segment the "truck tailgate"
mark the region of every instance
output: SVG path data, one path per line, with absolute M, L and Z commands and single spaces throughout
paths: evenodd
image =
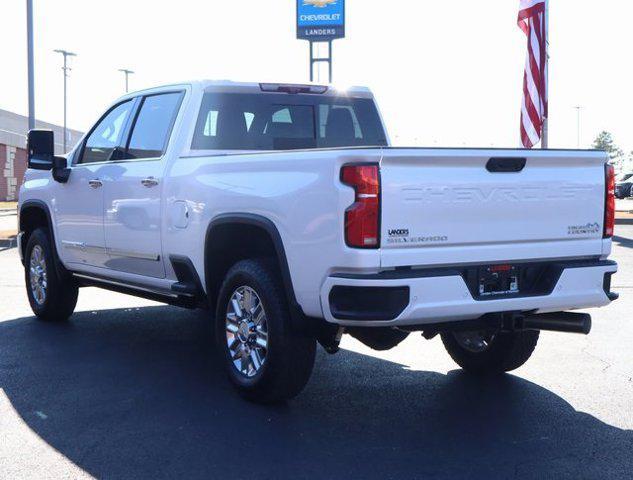
M 381 162 L 382 211 L 381 216 L 381 263 L 383 267 L 442 265 L 520 260 L 597 256 L 602 255 L 605 194 L 605 153 L 589 151 L 452 150 L 427 149 L 385 149 Z

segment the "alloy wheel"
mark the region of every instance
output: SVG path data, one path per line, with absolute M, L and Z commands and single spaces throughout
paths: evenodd
M 32 296 L 37 304 L 41 306 L 46 301 L 47 289 L 47 269 L 43 250 L 40 245 L 35 245 L 31 252 L 29 263 L 29 277 Z
M 234 367 L 243 375 L 250 378 L 256 375 L 265 363 L 268 350 L 268 335 L 266 314 L 263 303 L 255 290 L 247 286 L 241 286 L 234 290 L 229 300 L 227 307 L 225 324 L 227 345 Z

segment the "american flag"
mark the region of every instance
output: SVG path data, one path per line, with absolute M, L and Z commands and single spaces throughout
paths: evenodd
M 546 7 L 546 0 L 520 0 L 520 9 L 518 19 L 518 25 L 527 36 L 527 54 L 524 74 L 522 107 L 521 116 L 521 140 L 524 148 L 531 148 L 542 139 L 544 119 L 548 117 L 547 65 Z

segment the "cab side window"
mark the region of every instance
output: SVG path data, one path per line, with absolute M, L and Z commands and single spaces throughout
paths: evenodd
M 166 148 L 170 133 L 178 111 L 183 94 L 180 92 L 153 95 L 145 97 L 135 122 L 127 151 L 127 159 L 157 158 L 162 156 Z
M 125 147 L 125 141 L 124 134 L 134 103 L 131 99 L 112 108 L 100 121 L 86 140 L 82 156 L 79 160 L 80 164 L 103 162 L 111 160 L 115 151 L 122 152 Z

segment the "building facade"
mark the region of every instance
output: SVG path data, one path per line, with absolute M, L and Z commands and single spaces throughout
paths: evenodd
M 27 165 L 26 146 L 26 137 L 28 130 L 28 118 L 15 113 L 0 109 L 0 201 L 16 201 L 19 189 L 22 184 Z M 55 134 L 55 148 L 56 154 L 62 154 L 63 127 L 45 122 L 36 121 L 36 128 L 49 129 L 53 130 Z M 80 139 L 83 133 L 75 130 L 67 129 L 67 149 L 72 148 Z

